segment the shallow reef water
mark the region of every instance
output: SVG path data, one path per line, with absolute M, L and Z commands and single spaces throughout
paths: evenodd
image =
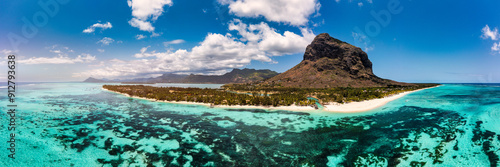
M 8 158 L 8 151 L 4 150 L 0 151 L 0 166 L 347 166 L 498 166 L 500 162 L 500 85 L 445 84 L 439 87 L 416 92 L 391 102 L 380 108 L 365 112 L 353 113 L 336 113 L 317 110 L 305 112 L 296 112 L 279 110 L 210 108 L 202 105 L 173 104 L 131 98 L 101 89 L 102 84 L 86 83 L 31 83 L 19 85 L 17 94 L 16 133 L 16 159 Z M 5 113 L 8 103 L 5 99 L 0 101 L 2 110 L 0 118 L 0 141 L 9 141 L 8 121 L 10 117 Z M 216 87 L 219 85 L 193 85 L 201 87 Z

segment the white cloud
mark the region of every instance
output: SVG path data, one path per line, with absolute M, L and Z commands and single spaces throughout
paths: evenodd
M 302 35 L 301 36 L 289 31 L 285 31 L 282 36 L 282 34 L 276 32 L 276 30 L 270 27 L 265 23 L 247 25 L 236 19 L 229 23 L 229 29 L 238 31 L 238 34 L 242 36 L 242 41 L 248 41 L 248 45 L 254 45 L 258 46 L 259 50 L 264 51 L 274 56 L 278 56 L 283 55 L 304 52 L 308 44 L 313 40 L 315 36 L 311 30 L 304 28 L 300 28 Z
M 114 39 L 108 37 L 104 37 L 104 38 L 98 41 L 97 44 L 101 43 L 103 45 L 108 45 L 114 42 Z
M 58 54 L 61 54 L 63 52 L 60 50 L 50 50 L 50 52 Z
M 262 16 L 268 20 L 268 21 L 281 22 L 287 23 L 291 25 L 298 26 L 305 25 L 309 20 L 309 16 L 314 13 L 318 12 L 321 5 L 317 0 L 253 0 L 218 0 L 219 3 L 225 5 L 229 5 L 230 14 L 232 13 L 239 17 L 257 17 Z
M 139 40 L 146 38 L 146 36 L 141 34 L 137 34 L 139 35 L 136 35 L 136 39 Z
M 163 6 L 168 5 L 168 6 L 172 6 L 173 4 L 171 0 L 127 0 L 128 6 L 132 8 L 132 16 L 142 20 L 146 20 L 150 19 L 154 21 L 163 13 Z
M 370 41 L 367 37 L 366 35 L 357 33 L 356 32 L 352 32 L 352 35 L 355 41 L 355 43 L 357 46 L 362 45 L 364 45 L 364 49 L 362 49 L 366 52 L 370 52 L 368 51 L 374 50 L 374 45 L 370 45 Z
M 22 64 L 65 64 L 84 63 L 88 63 L 93 61 L 96 59 L 95 56 L 91 56 L 93 55 L 83 53 L 83 54 L 78 55 L 76 58 L 72 58 L 65 56 L 60 55 L 55 57 L 31 57 L 33 58 L 19 60 L 18 62 Z
M 492 51 L 496 51 L 496 52 L 500 53 L 500 42 L 498 43 L 494 43 L 494 44 L 491 48 Z
M 136 18 L 132 18 L 129 22 L 130 25 L 134 27 L 138 28 L 143 31 L 153 32 L 155 29 L 150 22 L 141 20 Z
M 177 39 L 175 40 L 169 41 L 163 42 L 163 43 L 165 47 L 169 45 L 176 44 L 180 44 L 185 42 L 185 41 L 181 39 Z
M 156 56 L 156 51 L 154 51 L 150 53 L 146 53 L 147 49 L 151 46 L 149 46 L 141 48 L 140 53 L 136 53 L 134 56 L 134 57 L 139 58 L 151 57 Z
M 498 30 L 499 29 L 495 28 L 494 27 L 493 32 L 487 24 L 482 30 L 482 33 L 481 38 L 486 39 L 490 38 L 492 40 L 497 40 L 499 39 L 499 35 Z
M 153 33 L 149 36 L 152 38 L 152 37 L 156 37 L 161 36 L 162 33 L 158 33 L 152 32 Z
M 500 39 L 500 34 L 498 32 L 498 28 L 495 27 L 492 31 L 488 25 L 484 26 L 481 31 L 482 33 L 481 38 L 486 39 L 490 39 L 495 41 L 499 39 Z M 491 51 L 495 52 L 495 54 L 498 53 L 500 53 L 500 42 L 496 43 L 493 43 L 493 46 L 491 47 Z
M 363 2 L 359 2 L 356 4 L 360 7 L 364 5 Z M 373 0 L 367 0 L 365 1 L 371 4 L 373 3 Z M 338 3 L 341 1 L 339 0 L 334 0 Z M 349 0 L 349 3 L 353 2 L 353 0 Z
M 74 53 L 74 51 L 68 47 L 66 47 L 58 45 L 54 45 L 50 47 L 46 47 L 46 49 L 51 53 L 53 53 L 57 56 L 51 57 L 33 57 L 25 59 L 26 58 L 21 58 L 18 63 L 27 64 L 67 64 L 84 63 L 88 63 L 93 61 L 96 60 L 95 56 L 89 55 L 91 54 L 82 53 L 75 57 L 76 58 L 72 58 L 67 54 L 70 53 Z
M 58 45 L 54 45 L 50 47 L 47 47 L 45 48 L 49 50 L 49 52 L 54 53 L 58 56 L 61 57 L 67 57 L 68 55 L 68 53 L 74 53 L 74 51 L 68 47 Z
M 129 7 L 131 7 L 132 11 L 132 15 L 134 18 L 128 22 L 131 26 L 136 27 L 143 31 L 153 32 L 154 28 L 151 23 L 152 20 L 152 22 L 156 21 L 158 17 L 162 15 L 163 11 L 163 7 L 166 5 L 171 6 L 174 4 L 171 0 L 128 0 L 127 2 Z
M 108 22 L 104 24 L 98 23 L 96 23 L 84 30 L 83 29 L 83 33 L 90 33 L 94 32 L 96 28 L 102 28 L 102 30 L 108 29 L 112 28 L 112 24 L 109 22 Z
M 54 46 L 48 47 L 45 48 L 50 51 L 48 52 L 54 53 L 57 55 L 53 57 L 33 57 L 25 59 L 23 58 L 18 61 L 19 63 L 24 64 L 67 64 L 84 63 L 88 63 L 92 62 L 96 60 L 95 56 L 89 55 L 91 54 L 82 53 L 74 58 L 69 57 L 68 53 L 74 53 L 74 51 L 67 47 L 56 45 L 52 45 Z
M 101 53 L 105 52 L 105 50 L 103 49 L 97 49 L 97 51 Z
M 19 52 L 16 50 L 16 51 L 4 49 L 0 51 L 3 55 L 11 55 L 17 53 L 15 52 Z

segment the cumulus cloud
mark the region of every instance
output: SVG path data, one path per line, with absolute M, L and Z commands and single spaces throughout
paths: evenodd
M 135 18 L 132 18 L 129 22 L 130 25 L 134 27 L 138 28 L 143 31 L 153 32 L 155 28 L 152 26 L 151 22 L 152 22 L 156 21 L 158 17 L 162 15 L 163 11 L 163 7 L 166 5 L 171 6 L 174 4 L 171 0 L 128 0 L 127 2 L 129 7 L 131 7 L 132 11 L 132 16 Z
M 60 50 L 50 50 L 50 52 L 58 54 L 61 54 L 63 52 Z
M 156 56 L 156 52 L 155 54 L 156 51 L 154 51 L 151 53 L 146 53 L 147 49 L 151 46 L 149 46 L 141 48 L 140 53 L 136 53 L 134 56 L 134 57 L 139 58 L 151 57 Z
M 84 63 L 88 63 L 92 62 L 97 59 L 96 58 L 96 57 L 89 54 L 83 53 L 80 54 L 73 58 L 72 58 L 68 55 L 73 53 L 75 52 L 71 49 L 67 47 L 56 45 L 54 45 L 50 47 L 45 48 L 51 53 L 53 53 L 56 55 L 53 57 L 33 57 L 25 59 L 24 58 L 17 61 L 22 64 L 67 64 Z
M 22 64 L 65 64 L 84 63 L 88 63 L 93 61 L 96 59 L 95 56 L 91 56 L 93 55 L 83 53 L 83 54 L 78 55 L 76 58 L 69 58 L 71 57 L 61 55 L 53 57 L 34 57 L 27 59 L 19 60 L 18 62 Z
M 5 64 L 7 59 L 9 58 L 6 56 L 11 55 L 17 55 L 15 54 L 19 51 L 17 50 L 12 50 L 2 49 L 4 50 L 0 50 L 0 55 L 1 53 L 2 58 L 0 58 L 0 64 Z M 1 75 L 0 77 L 1 79 Z
M 486 39 L 490 38 L 492 40 L 497 40 L 499 39 L 499 35 L 498 30 L 499 29 L 495 28 L 494 27 L 493 32 L 487 24 L 484 28 L 483 26 L 481 38 Z
M 352 36 L 357 44 L 365 46 L 364 47 L 364 49 L 362 49 L 366 52 L 370 52 L 368 51 L 374 50 L 374 45 L 370 45 L 370 41 L 366 35 L 357 33 L 356 32 L 352 32 Z
M 101 28 L 103 30 L 112 28 L 112 24 L 109 22 L 108 22 L 104 24 L 98 23 L 96 23 L 84 30 L 83 29 L 83 33 L 90 33 L 94 32 L 96 28 Z
M 361 7 L 365 4 L 363 2 L 359 2 L 356 4 L 360 7 Z M 366 0 L 366 2 L 372 4 L 373 2 L 373 0 Z M 347 2 L 351 3 L 352 2 L 356 2 L 354 1 L 350 0 Z M 341 1 L 339 0 L 334 0 L 338 3 Z
M 2 52 L 2 55 L 10 55 L 14 54 L 18 52 L 17 50 L 13 51 L 15 50 L 10 50 L 4 49 L 0 51 L 1 54 Z
M 165 47 L 169 45 L 176 44 L 180 44 L 185 42 L 185 41 L 181 39 L 177 39 L 175 40 L 169 41 L 163 42 L 163 43 Z
M 491 48 L 491 50 L 496 52 L 500 53 L 500 42 L 498 43 L 494 43 L 494 44 Z
M 201 43 L 190 50 L 181 49 L 174 51 L 158 52 L 155 50 L 151 50 L 149 46 L 141 48 L 139 53 L 133 55 L 136 59 L 127 61 L 115 59 L 106 63 L 106 67 L 91 70 L 79 73 L 75 73 L 73 77 L 87 77 L 106 78 L 135 77 L 154 74 L 160 74 L 168 72 L 185 73 L 193 73 L 218 74 L 231 68 L 240 68 L 249 64 L 253 60 L 264 62 L 273 63 L 272 57 L 296 53 L 303 53 L 307 45 L 312 41 L 315 36 L 310 29 L 301 28 L 301 35 L 286 31 L 282 34 L 277 32 L 266 23 L 254 24 L 246 24 L 237 19 L 229 23 L 229 30 L 237 32 L 237 37 L 230 34 L 225 35 L 214 33 L 209 33 Z M 175 44 L 185 42 L 181 39 L 164 42 L 168 44 Z
M 484 39 L 490 39 L 495 41 L 499 39 L 500 39 L 500 34 L 498 32 L 498 28 L 495 27 L 492 31 L 488 25 L 484 26 L 481 31 L 482 33 L 481 38 Z M 495 53 L 500 53 L 500 42 L 496 43 L 493 43 L 493 47 L 492 45 L 491 50 L 492 51 Z
M 104 37 L 104 38 L 98 41 L 97 44 L 101 43 L 103 45 L 108 45 L 114 42 L 114 39 L 108 37 Z
M 136 39 L 139 40 L 146 38 L 146 36 L 141 34 L 137 34 L 139 35 L 136 35 Z
M 228 5 L 230 13 L 234 14 L 239 17 L 257 17 L 262 16 L 269 21 L 286 23 L 291 25 L 298 26 L 305 25 L 309 20 L 310 15 L 319 11 L 321 4 L 315 0 L 271 0 L 273 1 L 265 0 L 218 0 L 219 3 L 223 5 Z
M 143 31 L 153 32 L 155 29 L 150 22 L 142 20 L 135 18 L 134 18 L 130 20 L 129 23 L 132 26 L 138 28 Z
M 156 37 L 161 36 L 162 33 L 158 33 L 152 32 L 153 33 L 149 36 L 152 37 Z
M 258 46 L 259 50 L 264 51 L 274 56 L 278 56 L 283 55 L 303 52 L 308 44 L 313 40 L 315 36 L 312 31 L 306 28 L 300 28 L 302 36 L 301 36 L 289 31 L 286 31 L 282 34 L 276 32 L 276 30 L 270 27 L 266 23 L 254 24 L 248 25 L 244 23 L 237 19 L 236 19 L 229 23 L 229 30 L 233 30 L 237 31 L 240 36 L 242 36 L 241 41 L 248 41 L 248 45 L 254 45 Z

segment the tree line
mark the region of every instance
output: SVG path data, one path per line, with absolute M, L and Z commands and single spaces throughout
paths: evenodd
M 315 106 L 315 101 L 307 99 L 306 95 L 290 94 L 289 95 L 283 94 L 271 94 L 263 95 L 257 92 L 249 93 L 238 93 L 227 91 L 223 89 L 195 88 L 163 87 L 158 87 L 139 85 L 103 85 L 103 88 L 114 91 L 130 95 L 163 101 L 181 101 L 194 102 L 207 103 L 215 105 L 242 105 L 265 106 L 289 106 L 293 104 L 300 106 Z
M 127 94 L 131 96 L 135 96 L 164 101 L 181 101 L 205 103 L 216 105 L 242 105 L 265 106 L 288 106 L 292 105 L 303 106 L 310 106 L 317 107 L 315 100 L 308 99 L 309 96 L 317 99 L 320 104 L 326 104 L 332 102 L 343 103 L 357 101 L 361 101 L 380 98 L 404 92 L 435 86 L 439 84 L 415 84 L 412 86 L 395 86 L 379 87 L 357 88 L 348 87 L 328 88 L 307 88 L 265 87 L 252 84 L 229 84 L 223 86 L 222 89 L 165 87 L 158 87 L 139 85 L 103 85 L 103 88 L 114 91 Z

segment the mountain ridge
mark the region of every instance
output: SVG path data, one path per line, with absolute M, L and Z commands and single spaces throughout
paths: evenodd
M 139 78 L 124 80 L 118 80 L 98 79 L 90 77 L 83 81 L 84 82 L 100 83 L 111 82 L 133 82 L 142 83 L 140 82 L 149 83 L 209 83 L 216 84 L 239 83 L 245 83 L 261 81 L 277 75 L 278 73 L 274 71 L 266 69 L 262 69 L 260 70 L 244 68 L 245 69 L 233 69 L 232 71 L 222 75 L 197 75 L 193 74 L 189 75 L 182 75 L 170 73 L 166 73 L 161 76 L 153 78 Z

